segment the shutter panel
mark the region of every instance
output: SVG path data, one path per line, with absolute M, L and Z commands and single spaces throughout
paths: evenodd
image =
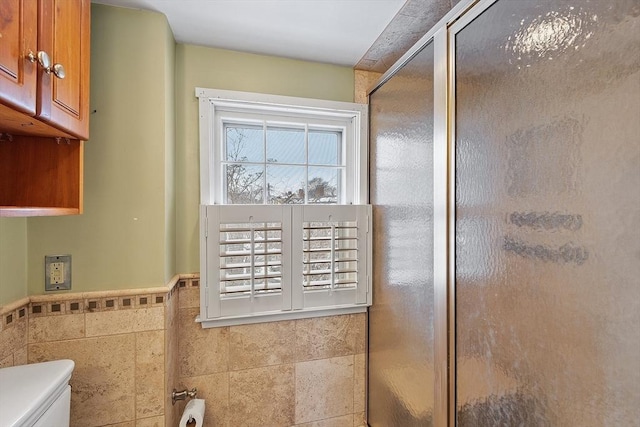
M 208 262 L 213 266 L 209 270 L 206 285 L 210 296 L 209 300 L 214 308 L 207 311 L 209 318 L 243 316 L 291 309 L 290 274 L 289 270 L 290 258 L 290 208 L 283 206 L 251 205 L 216 205 L 207 207 L 214 224 L 209 224 L 206 248 Z
M 301 245 L 294 249 L 293 260 L 302 260 L 298 275 L 301 285 L 294 288 L 294 308 L 303 308 L 331 307 L 358 304 L 366 304 L 369 287 L 369 269 L 367 257 L 370 252 L 368 233 L 371 215 L 369 206 L 347 205 L 332 205 L 328 206 L 307 205 L 293 208 L 302 209 L 302 215 L 294 215 L 294 230 L 302 230 Z

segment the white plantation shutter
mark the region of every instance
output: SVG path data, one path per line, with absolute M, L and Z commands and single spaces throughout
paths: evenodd
M 357 231 L 359 224 L 355 221 L 314 221 L 303 223 L 303 291 L 309 291 L 327 289 L 335 290 L 340 289 L 352 289 L 357 287 L 358 245 Z
M 233 297 L 239 294 L 251 295 L 281 292 L 282 278 L 282 222 L 244 223 L 231 222 L 219 224 L 220 256 L 220 294 L 224 297 Z
M 293 271 L 294 277 L 301 278 L 301 285 L 293 289 L 293 308 L 302 308 L 327 307 L 360 304 L 367 304 L 367 284 L 369 277 L 368 255 L 371 251 L 369 238 L 371 210 L 369 205 L 307 205 L 293 212 L 295 217 L 298 212 L 301 217 L 294 220 L 296 230 L 302 233 L 301 237 L 293 241 L 292 253 L 299 261 L 293 263 L 294 269 L 301 266 L 301 271 Z
M 206 274 L 201 278 L 207 293 L 205 318 L 213 318 L 243 316 L 275 311 L 291 310 L 291 302 L 290 257 L 288 256 L 291 237 L 290 224 L 290 213 L 286 206 L 216 205 L 202 207 L 205 231 L 205 256 Z
M 201 207 L 201 257 L 201 264 L 207 266 L 201 273 L 201 285 L 205 303 L 201 308 L 201 322 L 214 321 L 209 326 L 250 322 L 252 317 L 268 320 L 269 316 L 276 320 L 284 318 L 305 317 L 305 313 L 316 313 L 321 310 L 362 310 L 371 303 L 370 265 L 371 243 L 369 236 L 371 227 L 371 207 L 366 205 L 214 205 Z

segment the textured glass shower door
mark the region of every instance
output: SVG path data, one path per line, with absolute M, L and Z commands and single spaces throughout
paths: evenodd
M 640 5 L 637 0 L 582 1 L 546 0 L 527 1 L 499 0 L 480 12 L 464 17 L 451 28 L 452 54 L 455 59 L 454 113 L 455 193 L 455 357 L 457 425 L 464 426 L 639 426 L 640 412 L 640 130 Z
M 370 198 L 373 205 L 373 305 L 369 311 L 368 394 L 368 422 L 371 427 L 407 426 L 433 426 L 434 390 L 434 348 L 433 227 L 433 91 L 434 45 L 429 43 L 383 85 L 370 95 L 371 146 L 370 151 Z

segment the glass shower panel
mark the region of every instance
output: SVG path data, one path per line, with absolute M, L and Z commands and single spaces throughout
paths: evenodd
M 637 0 L 582 1 L 547 0 L 527 1 L 499 0 L 474 19 L 453 29 L 455 45 L 455 269 L 457 420 L 459 426 L 637 426 L 640 415 L 640 165 L 640 7 Z
M 433 86 L 434 51 L 431 42 L 390 79 L 370 95 L 370 199 L 373 206 L 374 259 L 373 264 L 373 305 L 369 311 L 368 418 L 369 425 L 375 427 L 404 426 L 431 426 L 434 406 L 433 321 L 434 294 L 433 289 Z

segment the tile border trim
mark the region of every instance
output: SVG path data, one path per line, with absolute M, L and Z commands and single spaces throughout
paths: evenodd
M 161 287 L 72 293 L 59 293 L 47 295 L 32 295 L 10 303 L 0 308 L 0 330 L 6 329 L 14 322 L 27 315 L 35 317 L 94 312 L 135 309 L 163 306 L 169 301 L 180 288 L 189 287 L 198 287 L 200 278 L 198 273 L 176 274 L 166 286 Z

